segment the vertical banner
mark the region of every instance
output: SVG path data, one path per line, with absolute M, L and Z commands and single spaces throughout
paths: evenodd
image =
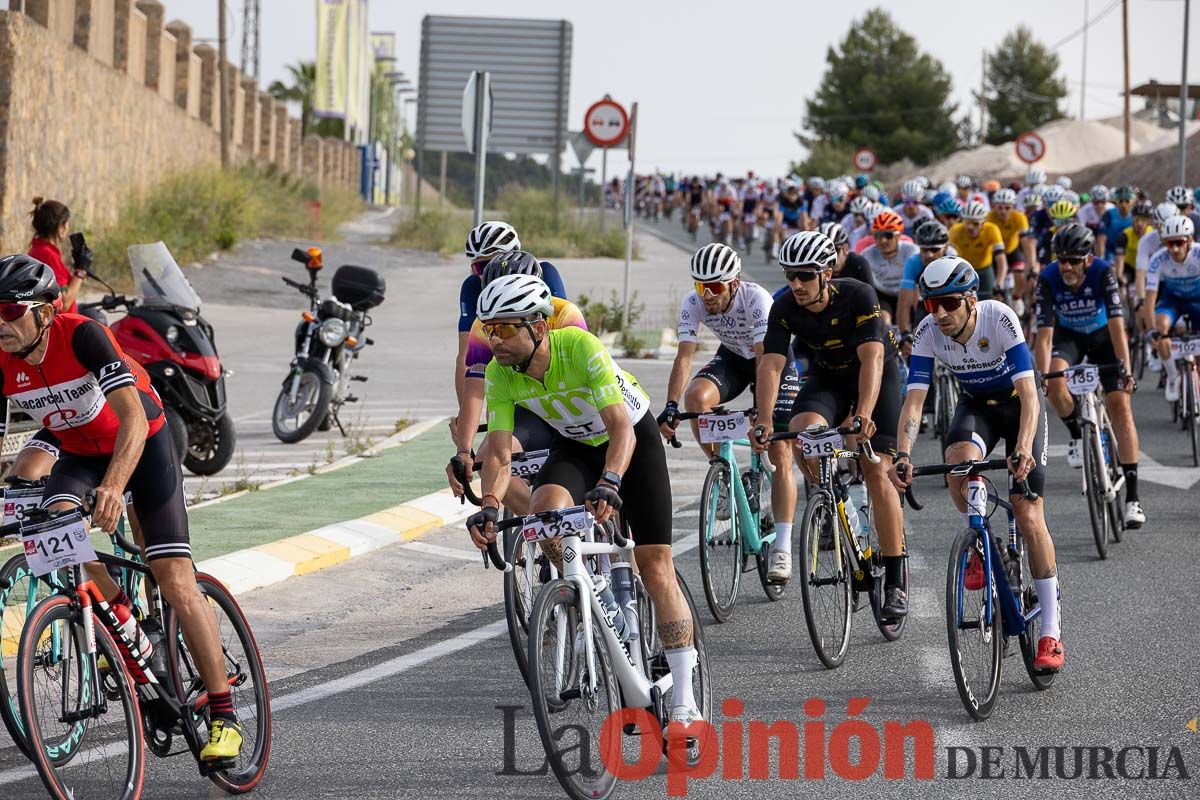
M 358 0 L 317 0 L 317 41 L 316 82 L 313 115 L 317 117 L 329 117 L 342 119 L 346 117 L 349 82 L 348 67 L 349 33 L 349 6 Z
M 346 54 L 348 85 L 345 113 L 346 117 L 346 140 L 356 140 L 350 129 L 360 127 L 362 123 L 359 113 L 361 102 L 361 78 L 359 42 L 360 19 L 362 8 L 362 0 L 345 0 L 348 6 L 347 17 L 347 47 Z
M 358 49 L 360 71 L 358 121 L 363 134 L 359 141 L 365 141 L 366 134 L 370 126 L 370 117 L 372 109 L 371 86 L 374 67 L 374 54 L 371 48 L 369 18 L 368 9 L 370 0 L 360 0 L 361 4 L 358 19 L 358 28 L 356 44 Z
M 386 59 L 395 57 L 396 34 L 393 32 L 374 32 L 370 34 L 371 49 L 375 59 Z

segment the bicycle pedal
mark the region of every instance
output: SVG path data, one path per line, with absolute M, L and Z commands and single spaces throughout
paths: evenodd
M 350 381 L 368 382 L 368 376 L 356 375 L 351 377 Z
M 201 777 L 208 777 L 213 774 L 236 768 L 236 759 L 232 758 L 222 758 L 199 762 L 199 769 Z
M 343 399 L 342 403 L 354 403 L 359 402 L 359 398 L 357 396 L 349 395 Z

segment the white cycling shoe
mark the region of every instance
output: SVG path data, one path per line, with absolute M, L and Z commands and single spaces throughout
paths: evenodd
M 703 716 L 698 709 L 686 705 L 672 706 L 669 716 L 669 723 L 679 723 L 686 725 L 694 722 L 703 721 Z M 688 764 L 693 766 L 699 763 L 700 753 L 700 740 L 689 736 L 686 743 L 686 759 Z M 664 729 L 664 735 L 668 733 Z
M 769 583 L 784 583 L 788 581 L 792 574 L 792 561 L 791 554 L 786 551 L 773 551 L 770 555 L 770 566 L 766 576 Z
M 1125 506 L 1125 528 L 1130 529 L 1140 529 L 1145 522 L 1145 515 L 1140 501 L 1128 501 Z
M 1066 457 L 1068 465 L 1075 469 L 1081 469 L 1083 465 L 1082 440 L 1078 439 L 1072 439 L 1068 441 Z
M 1165 386 L 1165 398 L 1168 403 L 1174 403 L 1180 400 L 1180 376 L 1168 376 Z

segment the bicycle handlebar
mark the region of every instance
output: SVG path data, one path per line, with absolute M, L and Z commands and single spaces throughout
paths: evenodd
M 1112 363 L 1100 365 L 1085 364 L 1079 364 L 1060 370 L 1049 372 L 1043 374 L 1043 381 L 1065 377 L 1066 374 L 1082 366 L 1096 366 L 1101 374 L 1116 372 L 1122 378 L 1127 377 L 1123 362 L 1113 362 Z
M 1009 469 L 1009 462 L 1005 459 L 992 459 L 980 461 L 968 461 L 955 464 L 937 464 L 912 467 L 912 478 L 935 475 L 954 475 L 958 477 L 967 477 L 987 471 Z M 903 497 L 913 510 L 920 511 L 924 506 L 917 502 L 911 482 L 906 488 Z M 1017 481 L 1017 487 L 1025 499 L 1031 501 L 1037 500 L 1039 496 L 1030 489 L 1027 480 Z M 903 479 L 909 465 L 902 463 L 896 465 L 898 475 Z
M 716 406 L 711 411 L 697 412 L 683 412 L 675 415 L 674 419 L 676 423 L 696 419 L 703 415 L 712 414 L 719 414 L 729 416 L 735 416 L 740 415 L 750 417 L 753 421 L 757 416 L 757 409 L 751 408 L 739 411 L 728 411 L 721 406 Z M 678 449 L 683 446 L 674 435 L 669 441 L 673 448 Z M 775 471 L 772 465 L 770 471 Z

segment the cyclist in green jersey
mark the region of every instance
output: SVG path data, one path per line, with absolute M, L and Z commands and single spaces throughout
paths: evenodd
M 673 678 L 671 720 L 687 724 L 701 718 L 693 692 L 692 675 L 697 659 L 689 610 L 677 585 L 671 551 L 672 509 L 670 480 L 663 445 L 654 416 L 648 412 L 650 401 L 633 376 L 619 369 L 597 337 L 577 327 L 550 330 L 546 318 L 553 313 L 550 290 L 542 280 L 528 275 L 512 275 L 490 282 L 479 298 L 478 314 L 495 356 L 485 370 L 488 411 L 487 455 L 481 468 L 482 510 L 466 521 L 473 541 L 482 551 L 495 537 L 494 523 L 509 484 L 515 410 L 519 407 L 533 412 L 555 430 L 551 451 L 536 480 L 532 501 L 534 513 L 585 503 L 601 523 L 620 510 L 632 533 L 636 564 L 658 614 L 658 630 Z M 542 542 L 548 556 L 562 567 L 557 542 Z

